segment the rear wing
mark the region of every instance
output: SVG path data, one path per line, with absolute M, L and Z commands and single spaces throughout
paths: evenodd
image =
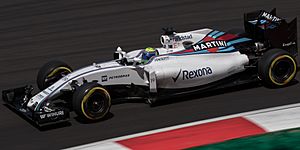
M 263 10 L 256 11 L 244 14 L 244 25 L 247 35 L 255 41 L 258 42 L 264 43 L 264 45 L 268 48 L 280 48 L 289 51 L 292 55 L 296 56 L 298 54 L 297 45 L 297 18 L 295 18 L 290 22 L 288 24 L 286 20 L 281 18 L 276 15 L 276 9 L 274 9 L 270 12 L 267 12 Z

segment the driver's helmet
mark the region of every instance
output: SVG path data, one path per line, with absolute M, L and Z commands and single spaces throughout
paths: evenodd
M 147 62 L 151 59 L 150 58 L 157 55 L 157 53 L 155 49 L 156 48 L 148 47 L 143 51 L 142 56 L 142 63 L 144 64 L 149 63 Z

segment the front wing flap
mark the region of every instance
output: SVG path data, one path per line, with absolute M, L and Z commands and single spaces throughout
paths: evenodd
M 33 90 L 32 86 L 25 86 L 21 87 L 2 91 L 2 98 L 3 100 L 7 105 L 8 106 L 13 109 L 19 114 L 23 116 L 31 121 L 37 125 L 41 127 L 46 125 L 55 124 L 68 121 L 69 119 L 69 110 L 65 108 L 61 107 L 49 107 L 51 106 L 42 109 L 38 111 L 35 111 L 30 108 L 26 107 L 28 102 L 32 96 L 31 92 Z

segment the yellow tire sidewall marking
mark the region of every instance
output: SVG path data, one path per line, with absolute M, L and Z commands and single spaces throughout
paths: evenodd
M 69 68 L 65 67 L 58 67 L 54 69 L 51 73 L 47 75 L 47 78 L 54 76 L 59 70 L 67 70 L 70 74 L 72 72 Z
M 273 60 L 269 69 L 269 77 L 271 81 L 275 84 L 281 86 L 279 85 L 284 85 L 288 83 L 293 79 L 295 75 L 297 70 L 296 65 L 297 67 L 296 63 L 292 57 L 288 55 L 283 55 L 281 56 L 280 56 Z M 293 72 L 288 79 L 287 79 L 282 83 L 280 83 L 276 82 L 272 75 L 272 70 L 275 64 L 278 60 L 283 59 L 283 58 L 287 58 L 291 60 L 293 62 L 294 70 Z
M 84 106 L 88 99 L 96 90 L 100 90 L 101 92 L 105 92 L 103 93 L 108 97 L 109 103 L 109 107 L 111 104 L 111 98 L 108 92 L 108 91 L 103 88 L 99 87 L 95 87 L 90 90 L 88 92 L 84 97 L 81 103 L 81 108 L 82 112 L 84 115 L 86 117 L 91 120 L 96 120 L 102 118 L 106 113 L 107 115 L 107 113 L 109 109 L 107 109 L 105 113 L 102 115 L 96 118 L 94 118 L 88 115 L 85 111 Z

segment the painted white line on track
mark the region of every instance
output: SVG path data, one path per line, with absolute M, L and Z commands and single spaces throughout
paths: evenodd
M 237 117 L 244 117 L 249 120 L 252 121 L 252 120 L 260 126 L 268 131 L 277 131 L 281 129 L 286 129 L 286 128 L 278 126 L 271 126 L 273 125 L 263 126 L 259 123 L 262 122 L 267 119 L 262 117 L 264 113 L 265 114 L 269 114 L 270 116 L 275 115 L 277 111 L 283 113 L 284 111 L 284 115 L 295 116 L 295 115 L 299 116 L 299 114 L 294 114 L 299 111 L 300 111 L 300 103 L 296 103 L 298 104 L 293 104 L 275 107 L 259 110 L 242 113 L 231 115 L 219 117 L 216 118 L 199 121 L 183 124 L 164 128 L 148 131 L 130 135 L 114 138 L 106 140 L 83 145 L 74 147 L 68 148 L 68 150 L 87 149 L 102 149 L 102 146 L 104 146 L 109 143 L 115 143 L 115 141 L 119 141 L 132 138 L 153 134 L 161 132 L 164 132 L 181 128 L 193 126 L 201 124 L 213 122 Z M 292 124 L 294 124 L 289 127 L 299 127 L 300 125 L 299 124 L 300 121 L 298 117 L 292 117 L 294 118 L 298 118 L 298 123 L 292 121 L 294 119 L 289 119 Z M 292 114 L 289 113 L 289 110 L 298 110 Z M 262 119 L 252 119 L 256 116 Z M 275 120 L 270 122 L 273 122 L 270 124 L 274 123 Z M 276 112 L 273 114 L 270 112 Z M 127 147 L 123 147 L 122 149 L 126 148 Z M 278 119 L 277 122 L 275 123 L 278 123 Z
M 267 113 L 249 115 L 245 116 L 245 118 L 257 124 L 269 132 L 271 132 L 288 129 L 300 127 L 300 107 L 294 107 L 294 108 L 278 110 L 277 111 L 265 112 Z
M 71 148 L 69 149 L 76 150 L 130 150 L 130 149 L 122 145 L 112 141 L 104 141 L 102 142 L 93 143 L 86 145 L 80 146 Z

